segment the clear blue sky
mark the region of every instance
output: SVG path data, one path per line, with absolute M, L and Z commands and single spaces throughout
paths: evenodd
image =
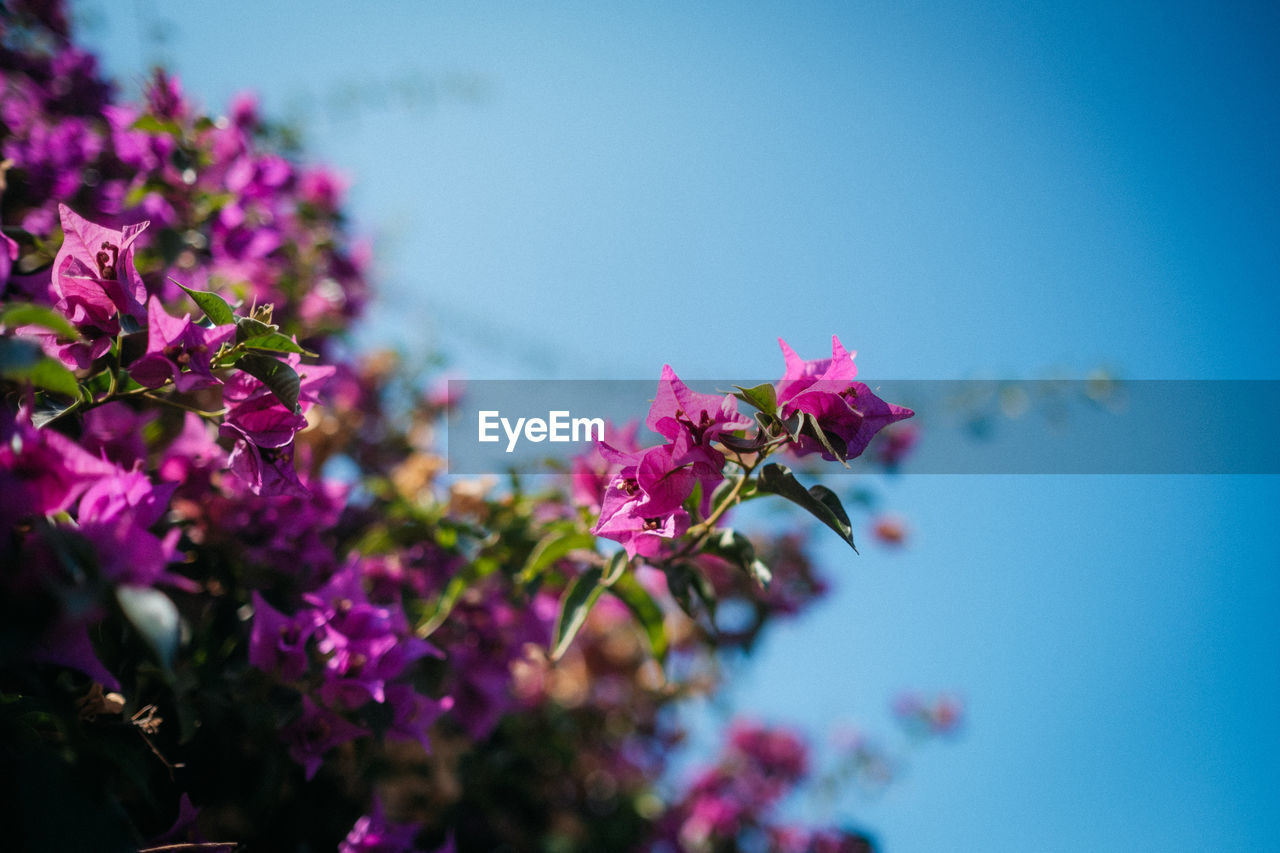
M 159 53 L 211 109 L 245 88 L 261 92 L 267 113 L 304 115 L 309 150 L 353 177 L 356 224 L 376 238 L 383 293 L 368 338 L 391 337 L 422 353 L 438 346 L 463 373 L 478 377 L 655 378 L 664 361 L 689 377 L 776 376 L 779 334 L 807 356 L 822 355 L 833 332 L 857 351 L 864 378 L 1075 377 L 1104 364 L 1131 378 L 1280 378 L 1276 271 L 1280 266 L 1280 6 L 1208 3 L 523 3 L 110 3 L 84 0 L 86 34 L 128 88 Z M 1280 835 L 1280 542 L 1274 530 L 1280 487 L 1276 477 L 917 477 L 903 478 L 886 489 L 917 533 L 906 553 L 826 551 L 841 591 L 812 618 L 776 634 L 733 692 L 739 708 L 820 728 L 836 718 L 888 731 L 885 703 L 899 687 L 955 688 L 969 700 L 972 722 L 963 741 L 914 754 L 908 775 L 886 795 L 848 812 L 878 831 L 886 851 L 1267 850 Z M 147 34 L 163 19 L 164 45 Z

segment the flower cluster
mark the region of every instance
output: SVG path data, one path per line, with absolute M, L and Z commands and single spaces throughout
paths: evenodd
M 785 363 L 784 376 L 774 385 L 742 390 L 742 394 L 713 395 L 694 392 L 666 365 L 645 425 L 667 441 L 657 447 L 622 450 L 602 442 L 598 452 L 611 466 L 611 476 L 600 498 L 600 516 L 592 532 L 621 543 L 629 556 L 658 557 L 664 541 L 681 537 L 690 529 L 690 509 L 709 521 L 717 520 L 729 504 L 712 509 L 714 491 L 725 479 L 726 449 L 747 476 L 772 451 L 783 447 L 798 457 L 819 452 L 825 459 L 844 461 L 862 454 L 878 430 L 912 416 L 910 409 L 884 402 L 861 383 L 853 381 L 857 371 L 851 355 L 833 335 L 832 358 L 804 361 L 781 339 Z M 738 412 L 739 397 L 759 410 L 766 420 L 752 437 L 741 434 L 756 424 Z M 695 490 L 700 496 L 695 507 L 684 507 Z M 579 468 L 578 481 L 584 484 L 590 469 Z
M 379 353 L 351 359 L 337 342 L 368 298 L 363 249 L 344 233 L 340 178 L 288 159 L 249 97 L 236 98 L 227 117 L 205 117 L 173 78 L 157 71 L 139 105 L 120 101 L 90 55 L 74 46 L 59 2 L 7 3 L 0 41 L 0 627 L 0 728 L 23 772 L 50 790 L 0 807 L 5 824 L 27 849 L 81 846 L 128 849 L 200 843 L 211 849 L 386 851 L 524 849 L 726 849 L 740 841 L 781 850 L 857 850 L 858 835 L 783 826 L 769 814 L 810 772 L 803 744 L 785 732 L 738 727 L 723 761 L 675 798 L 660 785 L 683 735 L 676 710 L 684 699 L 718 689 L 726 650 L 748 650 L 776 619 L 799 613 L 828 589 L 796 531 L 748 536 L 723 525 L 737 504 L 772 494 L 800 506 L 852 545 L 852 526 L 838 496 L 765 459 L 777 452 L 845 460 L 862 452 L 878 429 L 911 415 L 855 383 L 852 357 L 835 341 L 832 358 L 803 362 L 783 343 L 787 372 L 778 384 L 723 394 L 696 393 L 665 367 L 646 424 L 661 442 L 645 447 L 635 426 L 576 464 L 569 480 L 538 492 L 444 477 L 434 434 L 455 397 L 428 389 L 400 395 L 395 360 Z

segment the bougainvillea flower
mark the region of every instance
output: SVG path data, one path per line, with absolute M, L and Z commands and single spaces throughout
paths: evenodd
M 306 426 L 305 412 L 319 401 L 319 393 L 335 372 L 335 367 L 324 365 L 301 365 L 298 356 L 292 354 L 283 360 L 298 373 L 300 381 L 298 399 L 299 409 L 296 413 L 284 407 L 262 381 L 242 371 L 235 371 L 224 384 L 223 398 L 228 407 L 226 423 L 233 426 L 253 443 L 263 448 L 278 448 L 290 443 L 297 432 Z
M 413 823 L 394 823 L 387 820 L 379 797 L 375 793 L 371 813 L 360 817 L 338 848 L 339 853 L 412 853 L 416 848 L 414 839 L 422 824 Z
M 81 444 L 90 453 L 127 468 L 147 459 L 147 449 L 143 436 L 145 427 L 156 419 L 157 413 L 153 411 L 136 411 L 123 401 L 114 401 L 93 408 L 84 414 Z
M 0 423 L 0 483 L 4 499 L 0 504 L 0 522 L 10 523 L 23 515 L 48 515 L 69 509 L 80 495 L 97 479 L 118 473 L 120 468 L 87 452 L 75 442 L 52 429 L 38 430 L 32 425 L 29 412 L 21 410 L 7 423 Z
M 914 416 L 913 410 L 886 402 L 877 396 L 863 383 L 854 382 L 839 393 L 811 390 L 798 394 L 787 410 L 787 415 L 799 411 L 813 415 L 828 435 L 838 437 L 845 445 L 845 458 L 854 458 L 862 453 L 876 434 L 885 426 Z M 798 455 L 819 452 L 827 459 L 835 458 L 815 439 L 804 434 L 794 448 Z
M 661 546 L 661 540 L 679 537 L 687 531 L 690 521 L 689 513 L 680 508 L 662 515 L 646 514 L 644 507 L 645 494 L 637 489 L 634 493 L 629 490 L 633 487 L 620 475 L 611 487 L 604 500 L 599 519 L 591 533 L 620 542 L 632 558 L 638 555 L 649 557 L 656 556 Z
M 854 361 L 857 352 L 848 352 L 839 341 L 837 336 L 832 337 L 832 357 L 827 359 L 802 360 L 782 338 L 777 339 L 784 354 L 785 370 L 776 387 L 778 404 L 783 407 L 798 394 L 819 382 L 821 390 L 838 391 L 857 377 L 857 370 Z
M 336 712 L 316 705 L 305 694 L 302 699 L 303 715 L 281 731 L 282 738 L 289 748 L 289 756 L 304 767 L 306 780 L 312 780 L 323 761 L 323 756 L 331 749 L 369 734 L 367 730 L 352 723 Z
M 253 609 L 253 624 L 249 648 L 249 662 L 263 671 L 276 674 L 284 681 L 294 681 L 302 677 L 308 667 L 307 642 L 322 621 L 315 611 L 305 608 L 292 616 L 287 616 L 269 605 L 255 590 L 252 595 Z
M 180 319 L 171 316 L 161 306 L 159 300 L 152 297 L 148 305 L 148 344 L 146 352 L 129 366 L 129 374 L 141 384 L 154 389 L 172 380 L 178 391 L 185 392 L 218 384 L 211 371 L 211 359 L 222 345 L 229 342 L 235 334 L 236 327 L 231 324 L 210 328 L 192 322 L 189 313 Z
M 277 447 L 263 447 L 252 440 L 248 433 L 228 421 L 220 426 L 220 434 L 230 438 L 235 442 L 227 462 L 229 470 L 244 482 L 253 494 L 263 496 L 274 496 L 285 495 L 304 498 L 309 492 L 299 479 L 294 466 L 294 447 L 291 436 L 287 444 Z
M 177 485 L 173 483 L 153 484 L 147 475 L 140 470 L 130 472 L 118 471 L 98 479 L 85 491 L 79 503 L 78 516 L 81 523 L 94 522 L 108 522 L 128 517 L 139 527 L 144 529 L 153 526 L 162 516 Z
M 736 398 L 731 394 L 719 395 L 694 392 L 679 379 L 670 365 L 664 365 L 657 392 L 646 421 L 648 427 L 670 441 L 674 441 L 681 432 L 687 432 L 694 445 L 706 444 L 722 433 L 747 428 L 752 422 L 738 412 Z
M 112 335 L 119 330 L 117 313 L 130 315 L 140 322 L 145 320 L 146 288 L 133 263 L 134 243 L 150 222 L 141 222 L 116 230 L 88 222 L 65 205 L 58 205 L 64 234 L 63 244 L 55 258 L 52 270 L 52 289 L 58 306 L 77 326 L 92 326 Z
M 811 415 L 827 435 L 838 439 L 844 446 L 844 458 L 854 458 L 861 454 L 878 431 L 889 424 L 912 417 L 914 413 L 909 409 L 885 402 L 871 392 L 865 384 L 853 381 L 856 371 L 852 355 L 832 336 L 832 358 L 804 361 L 780 338 L 787 369 L 777 386 L 779 413 L 785 420 L 798 412 Z M 791 449 L 799 456 L 818 452 L 826 459 L 836 459 L 817 438 L 803 434 Z
M 424 751 L 430 752 L 429 730 L 437 719 L 453 707 L 453 698 L 446 696 L 439 700 L 424 696 L 407 684 L 397 684 L 386 687 L 386 699 L 396 715 L 386 733 L 389 738 L 416 741 L 422 745 Z

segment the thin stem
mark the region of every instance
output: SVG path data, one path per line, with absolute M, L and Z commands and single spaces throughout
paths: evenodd
M 141 393 L 147 399 L 190 412 L 206 418 L 213 419 L 219 418 L 225 415 L 227 411 L 225 408 L 214 411 L 202 410 L 174 400 L 170 398 L 159 396 L 147 390 Z

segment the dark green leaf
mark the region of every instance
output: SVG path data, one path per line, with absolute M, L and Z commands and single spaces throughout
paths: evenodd
M 241 343 L 252 338 L 264 336 L 279 332 L 279 328 L 252 317 L 240 317 L 235 320 L 237 328 L 236 339 L 237 343 Z
M 245 339 L 240 343 L 246 348 L 266 351 L 295 353 L 312 357 L 316 357 L 317 354 L 309 351 L 297 344 L 291 337 L 279 332 L 269 332 L 265 334 Z
M 746 536 L 730 528 L 726 528 L 721 531 L 719 536 L 708 543 L 708 550 L 730 561 L 744 571 L 762 588 L 767 589 L 772 577 L 771 572 L 767 566 L 757 558 L 754 546 Z
M 662 610 L 632 573 L 625 573 L 609 588 L 611 593 L 626 605 L 641 627 L 648 641 L 652 654 L 660 662 L 664 662 L 668 649 L 668 640 L 666 635 Z
M 676 602 L 689 617 L 696 620 L 697 610 L 696 600 L 707 612 L 713 627 L 717 604 L 713 587 L 707 579 L 690 563 L 676 563 L 666 568 L 668 588 Z
M 828 452 L 843 465 L 848 469 L 849 465 L 846 461 L 847 447 L 842 439 L 837 436 L 831 436 L 823 429 L 816 416 L 811 413 L 804 413 L 802 431 L 816 438 Z
M 0 311 L 0 324 L 10 329 L 28 325 L 36 325 L 54 332 L 62 339 L 73 340 L 78 337 L 77 331 L 63 314 L 52 308 L 28 303 L 9 306 Z
M 816 485 L 806 490 L 787 467 L 771 462 L 763 468 L 757 478 L 757 488 L 761 491 L 780 495 L 805 509 L 837 533 L 856 551 L 850 521 L 837 495 L 825 486 Z
M 715 439 L 729 449 L 741 453 L 748 453 L 758 451 L 768 443 L 768 439 L 762 430 L 750 436 L 740 438 L 725 433 Z
M 257 353 L 246 353 L 236 361 L 236 367 L 261 380 L 280 402 L 293 411 L 297 411 L 300 388 L 300 380 L 296 372 L 287 364 L 275 358 Z
M 196 304 L 215 325 L 224 325 L 234 323 L 235 319 L 234 313 L 229 304 L 218 294 L 211 291 L 205 291 L 197 290 L 178 284 L 192 299 Z
M 583 625 L 590 610 L 605 588 L 602 583 L 603 571 L 600 567 L 592 567 L 573 580 L 562 596 L 553 634 L 553 645 L 550 657 L 553 661 L 561 658 Z
M 749 388 L 745 388 L 741 386 L 733 386 L 739 390 L 734 396 L 768 415 L 775 415 L 777 410 L 777 403 L 776 390 L 772 384 L 766 383 Z

